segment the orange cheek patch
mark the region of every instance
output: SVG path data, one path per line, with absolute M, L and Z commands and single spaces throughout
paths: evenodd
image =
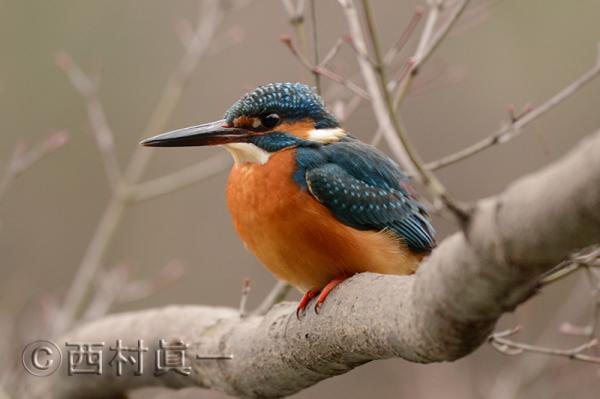
M 280 131 L 286 132 L 291 134 L 302 139 L 308 139 L 308 132 L 314 129 L 314 122 L 308 119 L 304 119 L 302 120 L 289 123 L 283 123 L 277 126 L 275 130 Z
M 255 118 L 247 116 L 240 116 L 235 119 L 233 123 L 235 127 L 252 127 L 255 120 Z

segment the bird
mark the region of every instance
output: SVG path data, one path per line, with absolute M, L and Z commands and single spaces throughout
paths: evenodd
M 303 296 L 297 306 L 296 315 L 304 314 L 308 305 L 316 297 L 314 308 L 317 314 L 332 290 L 349 277 L 362 272 L 402 275 L 414 274 L 420 262 L 436 247 L 435 232 L 426 208 L 419 199 L 410 179 L 393 160 L 378 149 L 359 140 L 341 126 L 337 119 L 327 108 L 315 89 L 304 83 L 287 83 L 264 84 L 241 97 L 225 112 L 224 119 L 160 134 L 142 141 L 141 145 L 154 147 L 221 146 L 232 155 L 234 162 L 227 183 L 226 194 L 228 207 L 238 234 L 245 245 L 277 278 L 290 284 L 302 292 Z

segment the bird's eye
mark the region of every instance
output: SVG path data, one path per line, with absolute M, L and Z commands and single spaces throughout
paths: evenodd
M 261 117 L 261 122 L 264 127 L 268 128 L 272 128 L 276 126 L 280 123 L 281 117 L 277 114 L 274 113 Z

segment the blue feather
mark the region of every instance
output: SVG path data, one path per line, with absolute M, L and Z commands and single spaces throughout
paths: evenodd
M 298 120 L 308 118 L 315 120 L 315 128 L 333 128 L 339 125 L 335 117 L 328 112 L 320 96 L 310 87 L 301 83 L 273 83 L 261 86 L 249 93 L 248 93 L 238 100 L 225 114 L 225 118 L 229 124 L 233 124 L 233 121 L 238 117 L 244 115 L 256 116 L 276 113 L 287 120 Z
M 405 241 L 410 249 L 421 252 L 429 251 L 435 247 L 434 230 L 423 207 L 407 190 L 409 180 L 392 160 L 373 147 L 354 139 L 347 139 L 342 141 L 314 148 L 302 147 L 297 148 L 296 159 L 298 168 L 294 175 L 294 180 L 303 188 L 308 188 L 311 194 L 332 212 L 335 217 L 343 223 L 361 230 L 389 230 Z

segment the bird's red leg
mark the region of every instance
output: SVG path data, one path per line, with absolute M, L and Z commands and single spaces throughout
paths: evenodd
M 345 276 L 337 277 L 331 280 L 322 290 L 320 294 L 317 299 L 315 306 L 315 312 L 318 314 L 321 306 L 329 294 L 334 288 L 345 280 L 351 276 Z
M 300 313 L 305 311 L 306 308 L 308 304 L 311 299 L 317 296 L 320 290 L 318 289 L 308 289 L 310 290 L 306 291 L 299 303 L 296 310 L 296 315 L 299 320 L 300 318 Z

